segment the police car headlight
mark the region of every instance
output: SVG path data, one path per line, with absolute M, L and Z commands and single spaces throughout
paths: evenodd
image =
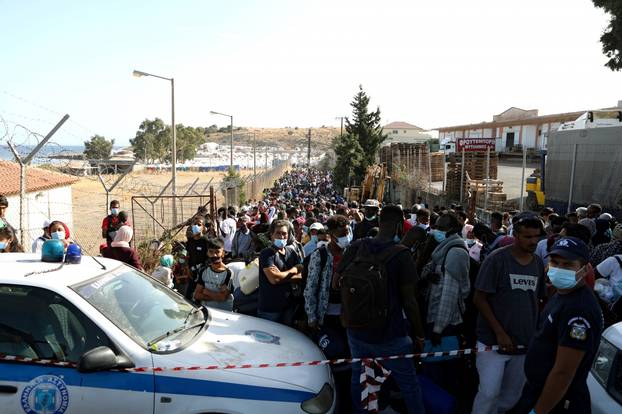
M 326 382 L 319 393 L 314 397 L 310 399 L 305 401 L 301 404 L 301 408 L 307 413 L 314 414 L 323 414 L 328 412 L 332 406 L 333 403 L 334 393 L 333 389 L 331 385 Z

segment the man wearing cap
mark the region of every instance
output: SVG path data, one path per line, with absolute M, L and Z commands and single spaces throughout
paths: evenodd
M 549 301 L 541 314 L 538 330 L 528 349 L 525 364 L 525 372 L 527 381 L 517 408 L 517 413 L 578 413 L 589 413 L 591 405 L 589 392 L 586 381 L 598 348 L 603 327 L 603 316 L 598 303 L 592 291 L 585 283 L 585 277 L 589 270 L 587 246 L 580 239 L 572 237 L 564 237 L 555 242 L 549 255 L 549 268 L 547 275 L 557 292 Z
M 379 222 L 377 217 L 379 210 L 379 204 L 378 200 L 372 199 L 368 199 L 364 204 L 364 217 L 362 221 L 356 224 L 354 231 L 354 240 L 366 238 L 370 230 L 374 228 L 379 227 Z
M 40 253 L 43 245 L 46 240 L 50 240 L 51 236 L 49 231 L 49 227 L 51 223 L 51 221 L 47 219 L 45 220 L 44 220 L 42 229 L 44 234 L 40 236 L 33 242 L 32 247 L 32 252 L 35 253 Z
M 305 257 L 309 256 L 317 247 L 318 239 L 318 231 L 324 230 L 324 226 L 318 222 L 314 222 L 309 228 L 309 232 L 310 240 L 305 244 L 303 249 Z

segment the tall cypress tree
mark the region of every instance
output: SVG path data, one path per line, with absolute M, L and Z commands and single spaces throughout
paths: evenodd
M 362 149 L 358 142 L 357 137 L 351 134 L 344 134 L 344 135 L 336 139 L 335 153 L 336 157 L 335 167 L 333 171 L 333 175 L 337 188 L 344 188 L 349 186 L 354 178 L 356 181 L 356 172 L 360 167 L 363 162 L 364 154 Z M 358 179 L 357 183 L 361 183 Z
M 353 110 L 352 119 L 346 117 L 345 121 L 347 133 L 357 138 L 359 145 L 363 152 L 362 157 L 362 162 L 358 165 L 354 167 L 354 171 L 357 183 L 361 182 L 366 172 L 368 166 L 374 163 L 381 144 L 386 139 L 386 135 L 382 135 L 381 119 L 379 106 L 374 112 L 369 112 L 368 108 L 370 99 L 363 89 L 362 85 L 359 85 L 359 91 L 354 97 L 351 103 Z

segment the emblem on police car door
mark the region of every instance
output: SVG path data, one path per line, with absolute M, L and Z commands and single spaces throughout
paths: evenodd
M 52 375 L 43 375 L 35 378 L 29 382 L 22 392 L 20 401 L 23 409 L 27 414 L 63 414 L 67 410 L 69 403 L 69 393 L 65 383 L 60 377 Z

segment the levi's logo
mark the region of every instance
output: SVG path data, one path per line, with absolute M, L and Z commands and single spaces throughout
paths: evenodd
M 535 291 L 537 286 L 537 280 L 538 280 L 537 276 L 525 275 L 514 274 L 510 274 L 511 287 L 514 291 L 514 289 L 518 289 L 526 291 Z

